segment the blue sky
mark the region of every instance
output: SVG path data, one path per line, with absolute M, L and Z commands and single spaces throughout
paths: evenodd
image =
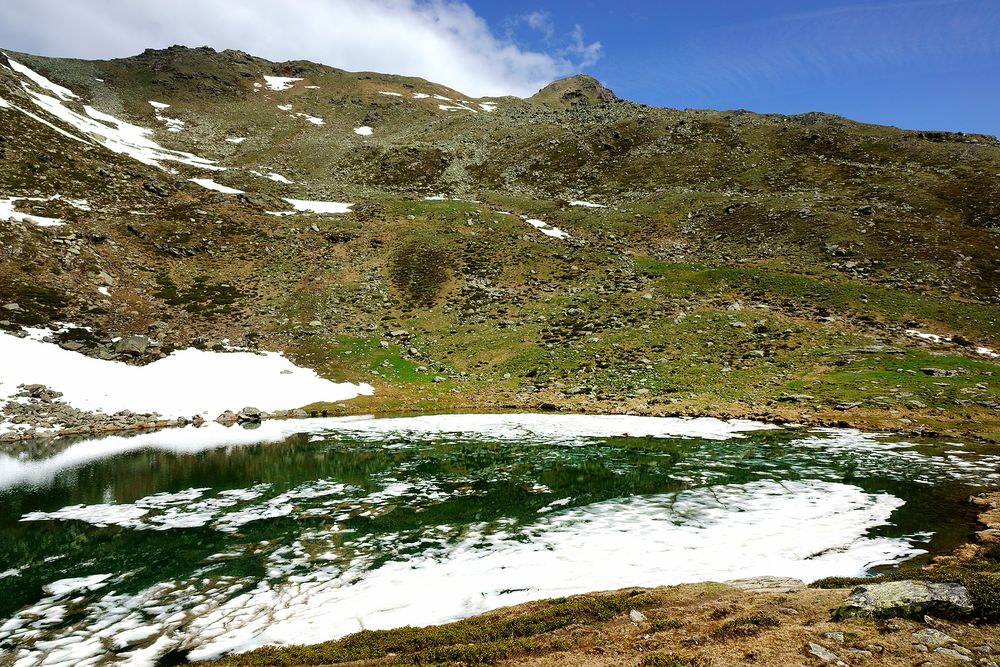
M 886 2 L 829 0 L 694 0 L 632 1 L 506 0 L 502 2 L 471 1 L 472 5 L 488 22 L 526 48 L 554 51 L 572 44 L 574 27 L 580 25 L 586 43 L 600 42 L 600 58 L 582 69 L 608 84 L 622 97 L 653 105 L 686 108 L 748 109 L 760 112 L 794 113 L 823 110 L 863 121 L 913 128 L 1000 133 L 1000 0 L 899 0 Z
M 275 61 L 307 59 L 341 68 L 420 76 L 474 96 L 529 95 L 554 78 L 582 71 L 598 77 L 624 98 L 653 105 L 686 108 L 744 109 L 773 113 L 830 112 L 863 121 L 919 129 L 937 129 L 1000 134 L 1000 0 L 464 0 L 282 0 L 280 6 L 273 0 L 0 0 L 0 47 L 43 55 L 88 58 L 122 57 L 175 44 L 240 49 Z

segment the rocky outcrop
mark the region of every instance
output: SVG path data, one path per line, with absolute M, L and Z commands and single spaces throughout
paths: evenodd
M 900 617 L 920 620 L 926 615 L 948 619 L 960 619 L 972 615 L 974 608 L 968 592 L 963 585 L 955 583 L 932 583 L 919 581 L 905 580 L 856 587 L 835 613 L 836 619 L 859 618 L 882 619 Z

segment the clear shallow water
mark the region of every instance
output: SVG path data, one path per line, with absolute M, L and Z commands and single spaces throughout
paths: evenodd
M 974 514 L 963 501 L 971 492 L 1000 483 L 1000 456 L 961 443 L 909 442 L 844 430 L 759 429 L 751 423 L 557 415 L 462 416 L 386 420 L 350 419 L 267 423 L 257 431 L 211 427 L 85 442 L 0 457 L 0 651 L 12 651 L 21 665 L 152 664 L 165 655 L 199 659 L 270 643 L 317 642 L 364 629 L 437 623 L 528 600 L 595 590 L 774 574 L 811 579 L 832 575 L 856 575 L 919 555 L 949 549 L 967 537 Z

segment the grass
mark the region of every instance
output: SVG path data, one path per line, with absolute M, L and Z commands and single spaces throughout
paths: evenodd
M 675 653 L 653 653 L 643 657 L 639 664 L 642 667 L 710 667 L 712 663 L 711 659 L 699 657 L 692 657 L 687 655 Z
M 653 593 L 628 593 L 553 599 L 533 605 L 530 611 L 505 617 L 501 614 L 489 614 L 446 625 L 423 628 L 408 627 L 385 631 L 363 631 L 340 640 L 308 646 L 266 647 L 247 653 L 224 658 L 213 664 L 220 667 L 318 665 L 363 660 L 380 659 L 380 664 L 398 665 L 452 664 L 458 662 L 476 665 L 489 665 L 507 659 L 547 650 L 558 650 L 559 644 L 553 644 L 544 635 L 575 624 L 591 624 L 606 621 L 631 609 L 642 609 L 656 604 L 660 599 Z
M 766 629 L 779 626 L 780 622 L 772 616 L 760 613 L 756 613 L 731 619 L 718 627 L 712 634 L 714 638 L 723 640 L 736 638 L 756 636 Z

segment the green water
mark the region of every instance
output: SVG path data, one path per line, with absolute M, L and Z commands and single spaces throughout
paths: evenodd
M 546 568 L 548 551 L 578 556 L 587 534 L 610 535 L 592 547 L 624 568 L 610 579 L 596 577 L 594 586 L 660 583 L 766 572 L 740 570 L 753 557 L 712 549 L 713 525 L 738 533 L 741 511 L 781 553 L 789 552 L 810 528 L 847 535 L 819 545 L 816 554 L 786 556 L 809 574 L 854 574 L 926 552 L 945 552 L 970 536 L 974 518 L 966 497 L 997 482 L 1000 459 L 989 450 L 940 442 L 904 443 L 847 433 L 783 429 L 720 440 L 686 437 L 554 438 L 544 433 L 515 438 L 473 434 L 328 432 L 303 433 L 263 444 L 205 446 L 186 453 L 144 447 L 31 476 L 23 471 L 45 460 L 11 456 L 0 467 L 0 646 L 33 657 L 40 641 L 58 640 L 70 651 L 70 635 L 107 617 L 127 628 L 142 624 L 158 632 L 100 655 L 100 661 L 146 664 L 131 654 L 170 629 L 183 636 L 186 626 L 166 618 L 185 609 L 183 590 L 198 592 L 191 602 L 214 608 L 250 590 L 262 600 L 289 585 L 303 586 L 300 596 L 339 609 L 330 588 L 355 586 L 376 591 L 402 587 L 397 578 L 381 589 L 380 578 L 412 560 L 415 574 L 453 572 L 466 588 L 513 563 L 510 586 L 484 587 L 482 608 L 589 586 L 586 581 L 559 582 L 559 567 L 540 580 L 516 574 L 520 562 Z M 615 552 L 615 535 L 641 536 L 650 558 L 705 560 L 705 578 L 687 561 L 679 574 L 660 574 Z M 407 616 L 405 599 L 384 617 L 372 612 L 372 625 L 440 620 L 417 609 Z M 101 584 L 60 595 L 44 588 L 54 582 L 106 574 Z M 216 639 L 221 630 L 193 632 L 174 649 L 182 653 Z M 457 602 L 455 610 L 440 610 L 443 619 L 478 611 L 480 603 Z M 137 613 L 120 619 L 115 608 L 131 600 Z M 358 629 L 347 625 L 326 630 L 331 637 Z M 753 540 L 735 537 L 736 548 L 753 550 Z M 569 567 L 565 577 L 580 578 L 584 564 Z M 804 525 L 794 517 L 801 506 L 809 506 Z

